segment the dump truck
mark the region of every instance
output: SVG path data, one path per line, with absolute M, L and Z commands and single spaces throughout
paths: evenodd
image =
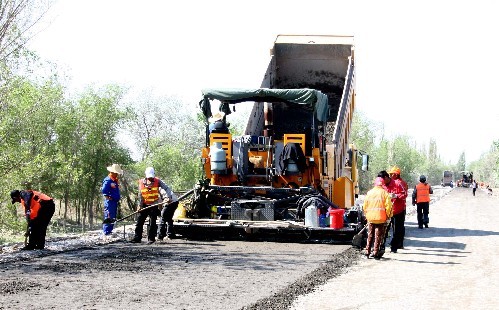
M 449 186 L 453 187 L 453 172 L 448 170 L 444 170 L 446 171 L 443 171 L 443 175 L 442 179 L 441 184 L 442 187 Z
M 355 75 L 354 42 L 352 36 L 314 35 L 279 35 L 274 42 L 268 67 L 259 88 L 239 89 L 203 89 L 199 106 L 206 120 L 206 140 L 201 152 L 201 160 L 205 177 L 196 185 L 194 193 L 185 205 L 186 218 L 177 218 L 174 225 L 177 233 L 192 238 L 203 236 L 218 239 L 284 239 L 294 241 L 314 240 L 331 241 L 349 241 L 362 227 L 362 209 L 357 205 L 359 168 L 367 170 L 368 156 L 349 142 L 355 103 Z M 244 135 L 234 136 L 227 125 L 227 117 L 243 104 L 253 104 Z M 217 104 L 220 112 L 215 119 L 213 110 Z

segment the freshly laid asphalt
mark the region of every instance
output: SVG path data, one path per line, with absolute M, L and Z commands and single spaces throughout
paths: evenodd
M 415 207 L 409 205 L 406 220 L 406 236 L 404 244 L 405 248 L 391 254 L 389 249 L 381 260 L 364 259 L 345 273 L 316 288 L 312 293 L 297 298 L 290 309 L 425 309 L 499 309 L 499 200 L 497 196 L 489 196 L 486 191 L 479 189 L 474 197 L 470 188 L 455 188 L 430 205 L 430 223 L 428 229 L 418 230 Z

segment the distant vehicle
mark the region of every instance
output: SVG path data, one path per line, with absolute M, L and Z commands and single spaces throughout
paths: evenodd
M 461 171 L 460 174 L 462 175 L 462 179 L 459 180 L 458 186 L 463 187 L 470 187 L 470 186 L 473 181 L 473 172 L 463 171 Z
M 445 187 L 446 186 L 452 186 L 453 182 L 453 172 L 451 171 L 446 171 L 448 170 L 444 171 L 443 172 L 443 176 L 442 180 L 441 185 Z

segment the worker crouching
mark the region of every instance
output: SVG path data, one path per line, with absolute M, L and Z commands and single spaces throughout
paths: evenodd
M 27 229 L 26 233 L 28 238 L 28 241 L 23 250 L 45 249 L 46 230 L 55 211 L 55 205 L 53 199 L 47 195 L 37 191 L 29 190 L 14 190 L 10 193 L 12 201 L 12 204 L 19 202 L 23 206 L 27 222 Z

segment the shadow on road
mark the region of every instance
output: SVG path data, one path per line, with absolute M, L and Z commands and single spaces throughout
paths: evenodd
M 430 227 L 429 229 L 419 230 L 417 227 L 417 223 L 408 221 L 406 224 L 406 236 L 413 236 L 419 238 L 447 237 L 475 236 L 490 236 L 499 235 L 499 232 L 495 231 L 482 230 L 468 229 L 457 228 L 445 227 Z M 412 225 L 414 226 L 407 226 Z
M 403 244 L 408 246 L 409 247 L 425 248 L 436 249 L 441 249 L 464 250 L 466 246 L 466 244 L 465 243 L 457 242 L 435 241 L 421 240 L 415 240 L 409 239 Z

